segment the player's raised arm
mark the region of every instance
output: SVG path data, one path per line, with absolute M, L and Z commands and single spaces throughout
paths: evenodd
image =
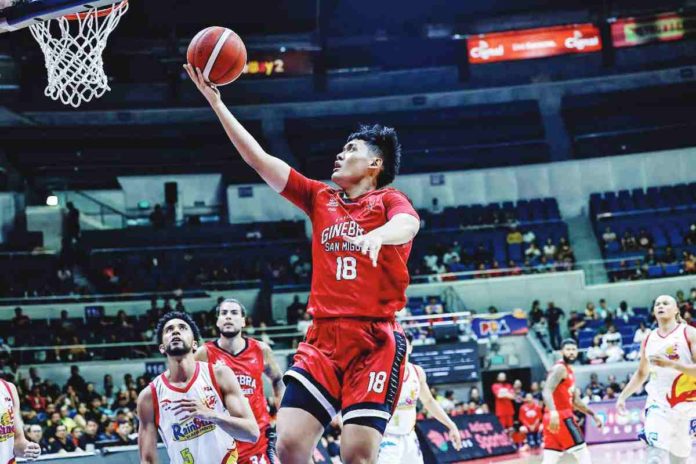
M 282 192 L 287 183 L 290 172 L 290 166 L 283 161 L 268 154 L 254 138 L 232 114 L 223 102 L 217 88 L 212 84 L 206 82 L 200 69 L 195 69 L 187 63 L 184 67 L 199 90 L 205 97 L 220 120 L 228 136 L 246 163 L 255 170 L 266 183 L 277 192 Z
M 420 386 L 420 390 L 419 399 L 422 403 L 425 409 L 437 420 L 448 428 L 449 437 L 457 451 L 462 449 L 461 435 L 457 426 L 447 414 L 439 403 L 433 397 L 426 379 L 426 375 L 422 368 L 417 365 L 413 365 L 418 374 Z
M 617 411 L 622 414 L 626 412 L 625 407 L 625 403 L 628 398 L 641 388 L 641 387 L 647 380 L 650 373 L 650 369 L 649 362 L 646 355 L 645 350 L 647 340 L 641 345 L 638 370 L 635 372 L 628 383 L 619 396 L 616 403 Z
M 560 383 L 564 380 L 567 375 L 567 372 L 564 366 L 558 364 L 553 366 L 553 367 L 549 373 L 542 393 L 545 404 L 549 411 L 549 429 L 553 434 L 559 430 L 560 423 L 560 419 L 553 396 L 554 392 Z
M 238 440 L 253 443 L 259 440 L 260 430 L 248 401 L 244 395 L 232 370 L 226 366 L 217 366 L 214 370 L 223 399 L 225 406 L 230 415 L 221 415 L 215 418 L 216 423 L 224 430 Z
M 140 464 L 155 464 L 158 462 L 157 455 L 157 426 L 155 420 L 155 414 L 152 397 L 151 388 L 147 387 L 140 392 L 137 402 L 137 412 L 139 421 L 138 438 L 138 443 L 140 459 Z

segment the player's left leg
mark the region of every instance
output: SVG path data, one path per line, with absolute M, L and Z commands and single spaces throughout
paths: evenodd
M 377 461 L 382 435 L 380 432 L 371 426 L 363 425 L 358 425 L 353 423 L 344 425 L 341 436 L 341 459 L 344 464 L 371 464 Z
M 577 449 L 572 452 L 573 456 L 577 459 L 578 464 L 592 464 L 591 456 L 587 445 L 583 445 Z
M 414 429 L 405 439 L 406 443 L 406 448 L 405 453 L 401 462 L 407 462 L 415 464 L 423 464 L 423 457 L 421 447 L 416 433 Z
M 564 453 L 552 450 L 544 449 L 543 451 L 542 464 L 557 464 L 560 460 L 563 454 Z

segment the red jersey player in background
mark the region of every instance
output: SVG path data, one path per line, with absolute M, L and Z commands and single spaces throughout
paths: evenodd
M 506 373 L 500 372 L 497 376 L 497 382 L 493 384 L 491 388 L 495 399 L 495 413 L 504 429 L 508 429 L 512 428 L 514 424 L 514 407 L 513 402 L 515 395 L 512 384 L 507 383 Z
M 591 464 L 591 457 L 583 436 L 574 414 L 574 409 L 592 417 L 598 428 L 602 429 L 602 419 L 581 401 L 579 391 L 575 385 L 574 371 L 571 367 L 578 355 L 578 349 L 576 341 L 572 339 L 564 339 L 561 344 L 561 352 L 563 359 L 557 362 L 550 370 L 543 391 L 543 396 L 546 408 L 543 420 L 544 434 L 544 447 L 542 464 L 556 464 L 565 453 L 573 455 L 579 464 Z
M 221 336 L 215 341 L 205 343 L 195 353 L 196 360 L 216 365 L 221 364 L 229 366 L 235 374 L 243 393 L 248 399 L 260 430 L 260 438 L 256 443 L 238 442 L 239 464 L 271 464 L 275 463 L 274 433 L 270 426 L 270 417 L 264 392 L 263 373 L 272 381 L 275 404 L 278 408 L 284 391 L 281 372 L 276 362 L 271 348 L 265 343 L 243 336 L 243 329 L 246 324 L 246 310 L 239 300 L 229 298 L 222 301 L 217 308 L 217 327 Z
M 524 403 L 520 408 L 518 418 L 526 433 L 527 439 L 527 444 L 532 448 L 538 448 L 540 445 L 540 437 L 542 417 L 542 409 L 530 392 L 525 395 Z
M 406 342 L 403 332 L 395 319 L 395 313 L 406 305 L 405 291 L 409 281 L 407 262 L 412 242 L 420 226 L 419 218 L 406 196 L 395 189 L 386 188 L 396 176 L 400 161 L 400 149 L 395 130 L 381 126 L 365 127 L 351 135 L 336 158 L 331 179 L 339 188 L 306 178 L 283 161 L 268 154 L 237 120 L 223 103 L 215 86 L 205 82 L 201 71 L 185 64 L 186 70 L 218 116 L 227 134 L 242 157 L 268 185 L 304 211 L 312 221 L 312 281 L 308 308 L 315 319 L 304 342 L 300 344 L 291 369 L 285 375 L 286 389 L 277 418 L 277 453 L 282 464 L 307 464 L 325 427 L 341 411 L 343 420 L 341 455 L 343 464 L 376 462 L 382 436 L 396 404 L 404 374 Z

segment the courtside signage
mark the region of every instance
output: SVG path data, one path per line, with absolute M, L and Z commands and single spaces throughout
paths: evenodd
M 613 45 L 618 48 L 636 46 L 650 43 L 676 41 L 689 37 L 693 37 L 696 30 L 696 15 L 685 16 L 675 12 L 670 12 L 649 16 L 634 18 L 620 18 L 611 24 L 611 32 Z

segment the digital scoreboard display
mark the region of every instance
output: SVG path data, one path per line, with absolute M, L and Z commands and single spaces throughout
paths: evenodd
M 306 75 L 311 75 L 314 71 L 314 56 L 313 52 L 304 50 L 294 50 L 282 52 L 278 51 L 249 50 L 248 55 L 247 64 L 243 72 L 243 76 L 247 78 L 265 78 L 288 77 Z
M 480 380 L 478 353 L 478 345 L 475 341 L 445 344 L 413 346 L 413 351 L 409 359 L 409 361 L 422 367 L 426 374 L 429 385 L 463 382 L 474 382 Z

